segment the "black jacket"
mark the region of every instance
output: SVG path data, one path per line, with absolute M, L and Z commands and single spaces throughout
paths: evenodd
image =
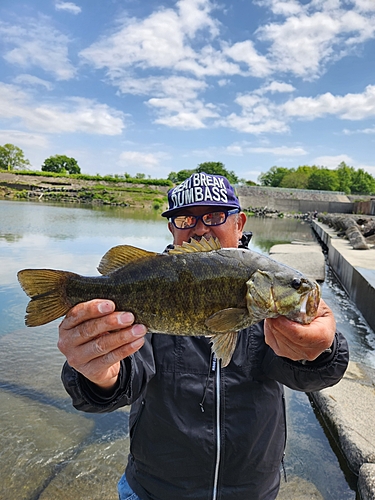
M 286 429 L 283 384 L 293 389 L 306 392 L 315 391 L 336 384 L 342 377 L 348 364 L 348 349 L 346 341 L 340 333 L 336 334 L 331 353 L 324 353 L 317 360 L 303 364 L 277 356 L 264 342 L 263 322 L 239 332 L 238 343 L 231 362 L 226 368 L 221 368 L 212 356 L 208 340 L 203 337 L 182 337 L 159 334 L 148 334 L 142 349 L 122 362 L 118 385 L 112 397 L 104 398 L 87 380 L 68 365 L 64 365 L 62 379 L 76 409 L 92 412 L 108 412 L 125 405 L 132 404 L 130 419 L 130 453 L 126 474 L 130 485 L 142 500 L 271 500 L 277 496 L 280 478 L 280 466 L 285 447 Z

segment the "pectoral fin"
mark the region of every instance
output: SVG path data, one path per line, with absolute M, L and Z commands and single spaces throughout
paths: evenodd
M 217 359 L 221 359 L 221 363 L 223 367 L 227 366 L 231 360 L 234 351 L 236 346 L 238 334 L 237 332 L 228 332 L 230 333 L 212 335 L 211 337 L 212 351 L 216 354 Z
M 206 319 L 205 324 L 211 331 L 221 333 L 225 333 L 229 331 L 237 331 L 249 325 L 249 315 L 247 309 L 243 308 L 228 308 L 219 311 L 213 314 L 213 315 Z

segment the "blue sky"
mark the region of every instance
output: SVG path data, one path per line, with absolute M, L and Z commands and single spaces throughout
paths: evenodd
M 83 173 L 102 174 L 142 173 L 152 177 L 165 177 L 172 171 L 195 168 L 202 161 L 221 161 L 241 178 L 257 181 L 259 175 L 275 165 L 289 168 L 313 164 L 336 168 L 341 161 L 375 175 L 375 0 L 369 0 L 121 0 L 79 0 L 72 2 L 57 0 L 2 0 L 0 4 L 0 146 L 10 142 L 21 148 L 35 169 L 39 169 L 48 156 L 59 154 L 75 157 Z

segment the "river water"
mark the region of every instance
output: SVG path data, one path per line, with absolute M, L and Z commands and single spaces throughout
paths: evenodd
M 18 284 L 16 274 L 19 269 L 43 267 L 68 270 L 85 275 L 95 275 L 101 256 L 112 246 L 126 243 L 160 253 L 171 240 L 165 221 L 157 214 L 114 207 L 94 208 L 50 205 L 39 203 L 0 201 L 0 425 L 0 498 L 6 500 L 58 500 L 117 499 L 116 484 L 125 467 L 128 450 L 128 407 L 110 414 L 96 415 L 75 411 L 61 383 L 60 372 L 64 359 L 56 346 L 58 321 L 36 328 L 25 328 L 24 315 L 28 299 Z M 354 479 L 320 423 L 305 394 L 287 390 L 288 440 L 285 463 L 288 480 L 282 487 L 280 498 L 291 500 L 313 499 L 336 500 L 356 499 Z M 375 368 L 375 335 L 328 271 L 326 281 L 322 286 L 323 297 L 334 310 L 338 324 L 350 343 L 352 358 Z M 245 228 L 254 232 L 251 249 L 266 253 L 272 244 L 300 240 L 313 240 L 313 235 L 309 225 L 295 219 L 260 219 L 250 218 Z

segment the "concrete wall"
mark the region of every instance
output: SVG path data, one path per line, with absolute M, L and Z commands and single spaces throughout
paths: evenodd
M 315 221 L 313 221 L 311 226 L 328 249 L 328 260 L 331 267 L 351 299 L 362 314 L 372 329 L 375 330 L 375 261 L 373 254 L 374 250 L 355 250 L 347 247 L 347 241 L 340 238 L 335 238 L 334 232 L 326 226 Z M 366 257 L 367 265 L 365 262 Z
M 354 202 L 354 206 L 353 213 L 360 214 L 375 215 L 375 199 L 371 199 L 371 200 L 360 202 Z
M 254 208 L 263 208 L 265 207 L 283 212 L 294 213 L 302 213 L 318 211 L 318 212 L 337 213 L 352 213 L 354 205 L 347 197 L 344 193 L 329 192 L 280 188 L 268 188 L 257 186 L 241 186 L 237 188 L 237 194 L 243 209 Z

